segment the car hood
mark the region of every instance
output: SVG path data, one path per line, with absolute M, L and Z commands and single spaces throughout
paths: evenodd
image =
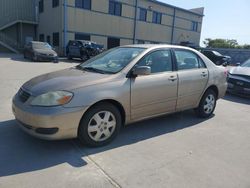
M 243 75 L 250 76 L 250 68 L 248 67 L 243 67 L 239 66 L 237 67 L 231 68 L 229 72 L 230 74 L 239 75 Z
M 40 53 L 48 55 L 50 54 L 57 55 L 57 54 L 54 50 L 50 49 L 34 49 L 34 52 Z
M 83 70 L 79 70 L 75 68 L 71 68 L 42 75 L 41 75 L 32 79 L 25 83 L 22 87 L 23 89 L 28 91 L 33 95 L 35 96 L 51 91 L 65 90 L 69 91 L 82 87 L 84 87 L 101 83 L 106 82 L 107 82 L 114 76 L 107 74 L 102 74 L 84 71 Z
M 223 56 L 224 58 L 231 59 L 231 57 L 229 56 Z

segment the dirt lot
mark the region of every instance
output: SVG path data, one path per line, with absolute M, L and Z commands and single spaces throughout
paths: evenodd
M 92 149 L 81 146 L 77 140 L 53 141 L 45 141 L 34 138 L 24 133 L 18 128 L 11 111 L 11 99 L 21 85 L 31 78 L 40 74 L 77 65 L 76 63 L 64 62 L 58 64 L 48 63 L 35 63 L 24 60 L 20 55 L 1 54 L 0 59 L 0 98 L 1 102 L 0 113 L 0 188 L 31 187 L 39 188 L 54 187 L 87 187 L 136 187 L 154 187 L 189 188 L 217 187 L 229 188 L 233 187 L 250 188 L 250 100 L 229 95 L 218 101 L 217 107 L 213 117 L 206 120 L 197 119 L 191 110 L 138 123 L 125 127 L 115 141 L 109 145 L 101 148 Z

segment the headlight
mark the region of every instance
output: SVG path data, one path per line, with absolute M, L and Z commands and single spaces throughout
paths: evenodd
M 54 92 L 49 92 L 38 96 L 34 98 L 32 102 L 31 101 L 31 105 L 38 106 L 56 106 L 63 105 L 67 103 L 72 99 L 73 95 L 71 92 L 63 91 L 52 91 Z

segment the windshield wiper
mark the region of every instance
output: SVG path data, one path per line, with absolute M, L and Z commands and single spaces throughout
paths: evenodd
M 85 70 L 86 71 L 99 73 L 104 74 L 114 74 L 114 72 L 103 70 L 98 69 L 93 67 L 86 67 L 79 65 L 77 65 L 76 68 L 80 70 Z
M 103 74 L 105 73 L 101 70 L 91 67 L 82 67 L 82 69 L 87 71 L 100 73 Z

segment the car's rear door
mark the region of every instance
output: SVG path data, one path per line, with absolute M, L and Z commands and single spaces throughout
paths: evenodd
M 175 111 L 177 95 L 177 83 L 178 83 L 176 71 L 173 71 L 173 64 L 171 55 L 171 51 L 168 49 L 162 49 L 151 52 L 149 55 L 148 53 L 142 60 L 140 60 L 136 66 L 147 66 L 151 67 L 151 75 L 139 76 L 135 78 L 131 78 L 131 119 L 134 120 L 141 119 L 146 117 Z
M 197 104 L 206 87 L 208 81 L 209 73 L 204 63 L 198 55 L 190 50 L 174 49 L 174 55 L 177 68 L 178 76 L 178 92 L 177 107 L 176 107 L 178 111 L 196 107 Z

